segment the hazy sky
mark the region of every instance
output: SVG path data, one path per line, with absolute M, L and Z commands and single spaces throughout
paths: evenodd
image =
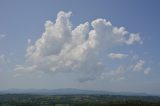
M 14 88 L 22 88 L 26 89 L 31 88 L 44 88 L 48 89 L 67 88 L 92 89 L 112 91 L 121 91 L 144 92 L 155 94 L 160 94 L 160 58 L 159 56 L 160 52 L 159 47 L 160 32 L 159 28 L 160 22 L 160 12 L 159 14 L 160 6 L 160 2 L 157 0 L 83 0 L 0 0 L 0 90 Z

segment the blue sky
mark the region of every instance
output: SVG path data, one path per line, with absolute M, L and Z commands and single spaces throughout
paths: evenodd
M 1 0 L 0 3 L 0 89 L 21 88 L 45 88 L 49 89 L 64 88 L 96 89 L 100 90 L 117 91 L 122 91 L 145 92 L 153 94 L 160 94 L 160 80 L 159 76 L 160 60 L 159 56 L 160 52 L 159 48 L 160 30 L 158 29 L 160 24 L 159 1 L 132 0 L 100 0 L 90 0 L 86 1 L 74 0 L 67 1 L 61 0 L 36 0 L 32 1 L 18 0 L 11 1 L 7 0 Z M 92 30 L 97 31 L 96 35 L 93 33 L 90 34 L 91 38 L 98 35 L 97 39 L 96 39 L 88 40 L 89 34 Z M 122 27 L 121 32 L 129 31 L 125 35 L 116 33 L 121 26 L 125 27 L 125 31 Z M 57 37 L 59 35 L 65 37 L 59 41 L 52 36 Z M 78 26 L 87 32 L 80 30 L 81 34 L 78 33 L 79 29 L 73 30 Z M 122 38 L 108 39 L 111 36 L 122 36 Z M 37 43 L 38 39 L 47 41 L 43 44 Z M 55 32 L 53 26 L 57 26 L 57 32 Z M 78 36 L 87 36 L 83 40 Z M 74 40 L 69 36 L 75 36 L 77 40 Z M 57 51 L 69 51 L 62 54 Z M 100 45 L 93 45 L 94 40 Z M 44 26 L 47 20 L 50 20 L 46 26 Z M 118 40 L 122 40 L 120 43 L 114 43 Z M 106 24 L 109 20 L 112 25 Z M 29 51 L 32 47 L 36 50 Z M 52 40 L 46 40 L 51 36 Z M 112 32 L 108 31 L 109 28 L 113 30 Z M 75 33 L 70 34 L 68 30 Z M 87 45 L 88 41 L 93 43 Z M 47 38 L 43 39 L 42 34 Z M 61 24 L 54 25 L 56 22 Z M 67 65 L 63 66 L 60 62 Z M 76 44 L 71 43 L 69 42 L 76 42 Z M 131 37 L 132 32 L 134 37 Z M 72 11 L 72 14 L 68 13 Z M 68 21 L 71 21 L 67 25 Z M 47 60 L 49 56 L 50 60 Z M 45 31 L 46 35 L 43 34 Z M 79 24 L 84 24 L 80 26 Z M 81 55 L 81 50 L 83 51 Z M 58 53 L 60 54 L 53 54 Z

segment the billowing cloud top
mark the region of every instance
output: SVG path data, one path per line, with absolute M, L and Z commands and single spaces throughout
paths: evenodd
M 75 28 L 72 25 L 70 21 L 71 12 L 66 13 L 62 11 L 60 11 L 57 16 L 57 18 L 55 22 L 50 21 L 46 21 L 45 26 L 45 31 L 39 39 L 32 44 L 30 39 L 27 41 L 29 42 L 26 55 L 26 60 L 25 64 L 21 65 L 17 65 L 15 69 L 18 72 L 22 72 L 26 73 L 35 72 L 52 73 L 67 72 L 80 73 L 84 75 L 86 80 L 98 78 L 103 72 L 108 71 L 107 68 L 108 54 L 112 58 L 116 59 L 120 59 L 127 58 L 129 54 L 115 53 L 109 53 L 109 49 L 120 45 L 124 46 L 127 45 L 131 45 L 135 43 L 143 44 L 139 34 L 130 33 L 126 31 L 124 27 L 114 27 L 111 22 L 105 19 L 97 19 L 91 22 L 91 28 L 89 22 L 81 24 Z

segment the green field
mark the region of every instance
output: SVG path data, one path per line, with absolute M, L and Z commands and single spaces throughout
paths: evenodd
M 49 95 L 51 96 L 43 95 L 38 95 L 20 94 L 3 94 L 5 95 L 0 95 L 0 106 L 160 106 L 160 97 L 156 96 L 129 96 L 111 95 Z

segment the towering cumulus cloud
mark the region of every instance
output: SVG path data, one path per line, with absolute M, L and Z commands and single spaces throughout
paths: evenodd
M 103 73 L 108 70 L 107 65 L 107 61 L 109 61 L 108 57 L 109 53 L 111 57 L 115 57 L 114 59 L 118 58 L 122 59 L 128 57 L 128 54 L 117 53 L 117 54 L 114 53 L 110 54 L 109 51 L 112 47 L 130 45 L 135 44 L 133 43 L 138 43 L 142 44 L 142 40 L 138 34 L 130 33 L 126 31 L 124 27 L 114 27 L 111 22 L 105 19 L 97 19 L 91 22 L 91 26 L 89 22 L 81 24 L 74 28 L 70 21 L 71 12 L 66 13 L 62 11 L 60 11 L 57 16 L 57 18 L 55 22 L 50 21 L 46 21 L 45 26 L 45 31 L 40 38 L 33 43 L 29 40 L 28 47 L 26 51 L 26 62 L 22 65 L 17 65 L 15 69 L 17 72 L 30 73 L 34 72 L 53 73 L 53 74 L 60 73 L 66 73 L 70 72 L 75 73 L 79 73 L 84 76 L 83 80 L 88 80 L 98 78 Z

